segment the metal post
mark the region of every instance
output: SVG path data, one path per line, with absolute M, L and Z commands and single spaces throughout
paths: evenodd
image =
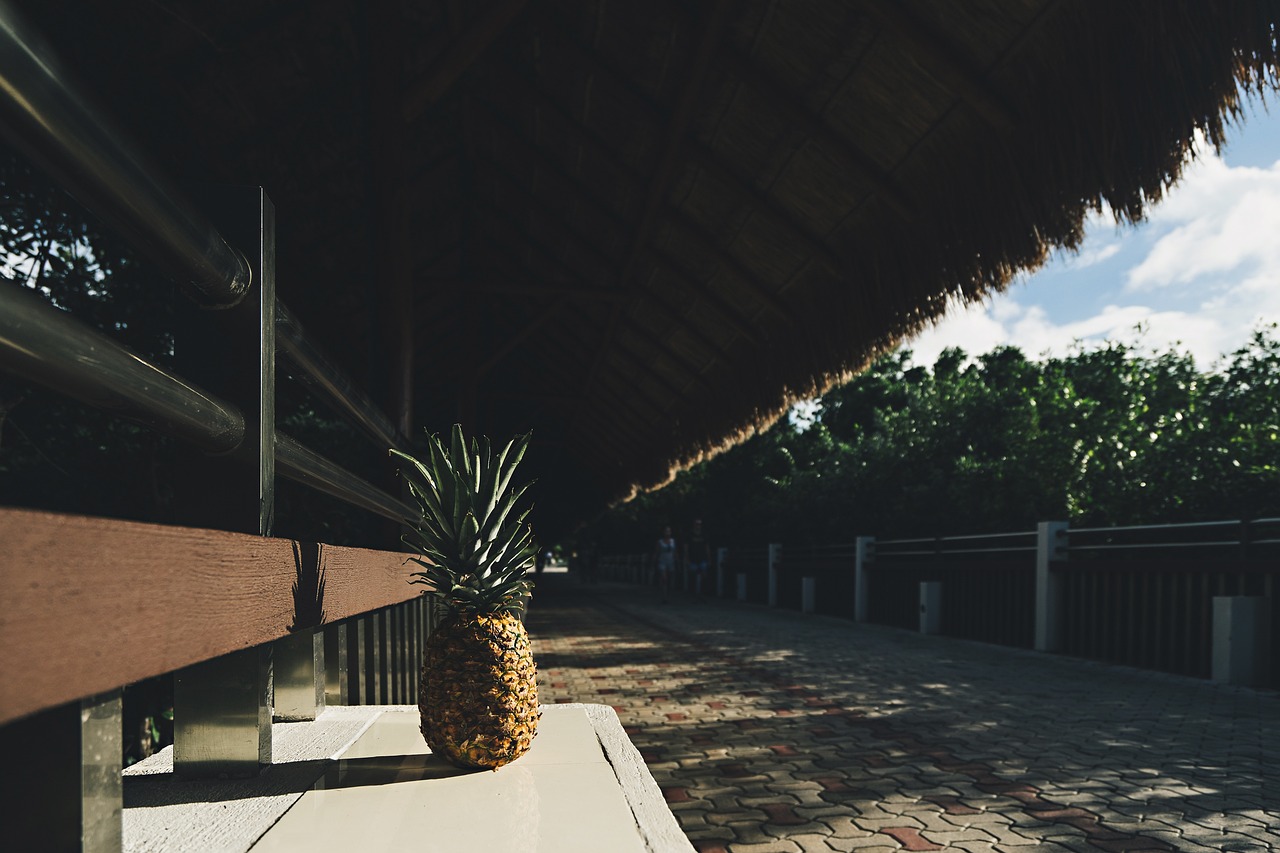
M 343 622 L 324 626 L 323 632 L 324 644 L 325 679 L 325 705 L 348 705 L 348 625 Z
M 716 593 L 717 597 L 721 598 L 725 597 L 725 570 L 728 554 L 728 547 L 717 547 L 716 558 Z
M 366 623 L 365 641 L 366 659 L 365 663 L 368 679 L 365 688 L 364 704 L 372 705 L 385 704 L 384 694 L 386 681 L 383 672 L 384 653 L 381 639 L 384 617 L 380 611 L 375 611 L 365 616 Z
M 855 620 L 859 622 L 869 622 L 869 576 L 870 564 L 874 561 L 875 549 L 875 538 L 871 536 L 861 536 L 856 538 L 855 553 L 855 594 L 854 598 Z
M 1269 659 L 1268 646 L 1271 635 L 1269 600 L 1263 596 L 1215 596 L 1212 600 L 1212 637 L 1211 676 L 1214 681 L 1243 686 L 1268 686 Z
M 211 217 L 232 245 L 242 247 L 252 272 L 253 289 L 237 306 L 217 312 L 193 312 L 174 346 L 183 376 L 225 397 L 244 412 L 245 440 L 235 452 L 247 465 L 229 464 L 226 458 L 193 453 L 183 455 L 184 475 L 178 482 L 180 522 L 270 536 L 274 520 L 275 436 L 275 208 L 260 187 L 223 187 L 205 193 Z M 181 776 L 252 775 L 271 759 L 271 648 L 243 650 L 187 668 L 175 676 L 175 771 Z
M 767 602 L 770 607 L 777 606 L 778 600 L 778 577 L 777 568 L 781 558 L 782 544 L 772 543 L 768 545 L 768 591 Z
M 366 617 L 357 617 L 347 622 L 347 705 L 367 705 L 368 681 L 367 624 Z
M 230 776 L 252 776 L 271 762 L 271 724 L 272 650 L 270 646 L 260 646 L 231 653 L 176 673 L 174 688 L 175 716 L 174 768 L 178 776 L 190 779 Z
M 1036 576 L 1035 650 L 1046 652 L 1062 651 L 1065 644 L 1065 576 L 1053 570 L 1053 564 L 1063 562 L 1068 558 L 1067 543 L 1068 522 L 1040 522 L 1037 527 Z
M 120 689 L 53 708 L 0 727 L 0 747 L 10 768 L 0 808 L 5 850 L 80 851 L 87 853 L 118 853 L 122 847 L 122 707 Z
M 303 721 L 314 720 L 324 711 L 326 692 L 325 642 L 323 632 L 305 628 L 274 643 L 274 719 L 285 721 Z
M 936 581 L 928 581 L 919 583 L 919 633 L 933 635 L 942 633 L 943 583 Z

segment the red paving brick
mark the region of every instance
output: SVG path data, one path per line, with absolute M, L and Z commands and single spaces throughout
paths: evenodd
M 665 607 L 649 589 L 611 584 L 582 589 L 545 574 L 527 619 L 540 667 L 540 695 L 545 703 L 591 701 L 607 696 L 696 850 L 787 849 L 1026 850 L 1171 851 L 1184 830 L 1197 851 L 1216 849 L 1191 816 L 1215 815 L 1222 849 L 1280 852 L 1280 809 L 1256 792 L 1280 790 L 1280 702 L 1274 694 L 1094 664 L 733 603 L 675 601 Z M 1256 757 L 1241 744 L 1259 744 Z

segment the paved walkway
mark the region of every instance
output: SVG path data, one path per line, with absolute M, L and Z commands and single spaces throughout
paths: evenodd
M 1275 693 L 1229 688 L 1195 680 L 726 602 L 660 604 L 650 589 L 607 583 L 581 588 L 559 575 L 542 578 L 528 620 L 534 640 L 542 701 L 612 703 L 690 839 L 700 851 L 879 851 L 912 850 L 1003 851 L 1280 851 L 1280 700 Z

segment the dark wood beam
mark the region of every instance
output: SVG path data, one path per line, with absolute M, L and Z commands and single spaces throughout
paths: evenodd
M 791 307 L 781 300 L 777 293 L 771 290 L 758 278 L 756 273 L 719 244 L 718 240 L 699 222 L 679 208 L 669 207 L 669 215 L 682 232 L 693 237 L 703 250 L 712 255 L 721 267 L 731 272 L 749 286 L 754 293 L 775 313 L 781 318 L 794 325 L 800 320 Z
M 765 100 L 791 123 L 840 156 L 847 168 L 865 182 L 893 209 L 907 219 L 914 215 L 914 204 L 900 184 L 852 141 L 840 135 L 820 117 L 809 111 L 801 94 L 789 90 L 757 65 L 754 60 L 728 43 L 719 46 L 715 59 L 735 78 Z M 578 61 L 595 74 L 599 74 L 627 97 L 629 106 L 642 112 L 649 121 L 660 122 L 666 114 L 640 87 L 611 63 L 571 34 L 561 19 L 553 15 L 544 15 L 546 19 L 559 25 L 552 30 L 555 37 L 574 52 Z M 673 6 L 692 20 L 692 16 L 684 6 L 678 4 Z
M 539 297 L 551 296 L 580 301 L 618 301 L 624 298 L 623 294 L 597 287 L 553 282 L 540 283 L 531 281 L 501 281 L 492 280 L 476 282 L 473 286 L 479 293 Z
M 617 280 L 620 289 L 627 289 L 643 249 L 650 244 L 659 213 L 667 204 L 670 185 L 680 158 L 680 153 L 711 65 L 711 61 L 728 21 L 733 0 L 715 0 L 701 31 L 694 54 L 688 66 L 680 96 L 667 122 L 662 147 L 656 167 L 649 179 L 647 196 L 642 216 L 636 227 L 625 259 L 618 271 Z M 604 336 L 603 350 L 613 345 L 613 332 L 623 309 L 620 304 L 613 311 Z M 588 390 L 595 380 L 600 362 L 598 358 L 587 375 L 585 386 Z
M 476 369 L 476 378 L 481 379 L 499 363 L 558 314 L 563 309 L 566 300 L 562 298 L 556 300 L 548 307 L 541 312 L 514 335 L 504 336 L 504 343 L 482 363 Z
M 432 104 L 451 88 L 457 80 L 511 24 L 527 4 L 527 0 L 507 0 L 487 9 L 478 20 L 459 36 L 432 66 L 425 75 L 407 86 L 402 101 L 401 113 L 404 123 L 412 123 Z
M 741 83 L 762 97 L 790 123 L 820 144 L 837 154 L 845 164 L 897 213 L 908 219 L 914 215 L 915 205 L 901 185 L 852 141 L 840 135 L 821 118 L 806 107 L 801 93 L 790 91 L 786 86 L 758 67 L 754 61 L 733 47 L 727 47 L 720 53 L 726 70 Z
M 386 402 L 399 432 L 406 436 L 412 433 L 414 373 L 413 251 L 409 233 L 407 188 L 403 179 L 405 172 L 406 131 L 397 111 L 402 85 L 403 44 L 400 35 L 405 26 L 397 0 L 372 0 L 367 7 L 370 57 L 370 97 L 369 158 L 371 165 L 371 191 L 375 285 L 382 297 L 379 301 L 382 356 L 389 362 Z
M 968 57 L 962 56 L 959 50 L 943 36 L 915 17 L 898 0 L 866 0 L 863 7 L 886 28 L 907 44 L 909 54 L 916 58 L 937 82 L 957 93 L 962 99 L 971 104 L 984 119 L 995 128 L 1006 131 L 1012 129 L 1019 121 L 1018 112 L 991 85 Z
M 843 276 L 848 265 L 837 256 L 821 237 L 799 221 L 751 179 L 726 164 L 724 159 L 698 139 L 690 139 L 688 145 L 688 151 L 694 163 L 740 199 L 743 203 L 754 211 L 758 211 L 790 233 L 791 239 L 803 246 L 808 253 L 838 276 Z
M 679 314 L 647 285 L 640 283 L 641 293 L 646 299 L 646 304 L 656 309 L 690 334 L 702 340 L 705 333 Z M 616 265 L 616 260 L 606 256 L 595 247 L 592 241 L 587 239 L 562 220 L 556 220 L 556 226 L 564 230 L 563 236 L 581 250 L 595 256 L 595 263 L 610 269 Z M 545 204 L 513 175 L 500 165 L 495 157 L 489 164 L 491 174 L 500 176 L 524 192 L 527 200 L 534 204 Z M 695 284 L 691 290 L 707 301 L 719 313 L 729 309 L 716 306 L 703 285 Z M 549 251 L 531 235 L 526 235 L 527 239 L 534 242 L 549 256 Z M 722 348 L 712 345 L 707 341 L 708 345 L 722 355 L 728 355 Z M 744 336 L 754 341 L 754 336 L 749 332 Z M 625 299 L 625 295 L 619 293 L 619 300 Z M 727 318 L 735 322 L 731 313 Z
M 573 191 L 581 203 L 591 207 L 593 214 L 609 220 L 618 228 L 627 228 L 627 223 L 576 176 L 571 175 L 555 163 L 551 153 L 530 142 L 511 124 L 512 133 L 509 138 L 515 139 L 536 157 L 539 166 L 549 169 Z M 695 294 L 731 324 L 737 333 L 755 345 L 762 345 L 762 340 L 752 327 L 751 322 L 732 305 L 713 292 L 710 288 L 686 274 L 680 274 L 681 286 Z M 636 183 L 643 179 L 603 147 L 604 143 L 597 141 L 593 146 L 601 146 L 600 153 Z M 554 110 L 568 125 L 568 133 L 579 132 L 581 140 L 593 137 L 566 113 Z M 523 94 L 533 94 L 540 104 L 550 97 L 531 87 L 526 87 Z M 646 287 L 642 294 L 657 299 L 655 290 Z M 652 245 L 647 249 L 651 253 L 660 253 L 658 246 Z M 584 245 L 591 245 L 590 241 L 585 241 Z

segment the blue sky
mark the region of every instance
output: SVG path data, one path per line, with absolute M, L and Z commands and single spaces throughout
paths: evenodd
M 1239 348 L 1260 323 L 1280 321 L 1280 106 L 1272 100 L 1270 113 L 1255 99 L 1247 103 L 1245 121 L 1230 128 L 1227 145 L 1220 156 L 1204 143 L 1178 183 L 1139 226 L 1116 226 L 1109 216 L 1090 219 L 1084 244 L 1078 253 L 1057 253 L 1044 268 L 1017 281 L 1002 294 L 970 307 L 954 306 L 942 321 L 907 343 L 917 364 L 931 364 L 944 347 L 958 346 L 975 356 L 1001 344 L 1017 345 L 1030 356 L 1066 353 L 1076 340 L 1086 347 L 1114 339 L 1164 351 L 1172 346 L 1192 353 L 1199 368 L 1209 368 L 1219 355 Z M 1134 327 L 1141 323 L 1146 330 L 1139 336 Z

